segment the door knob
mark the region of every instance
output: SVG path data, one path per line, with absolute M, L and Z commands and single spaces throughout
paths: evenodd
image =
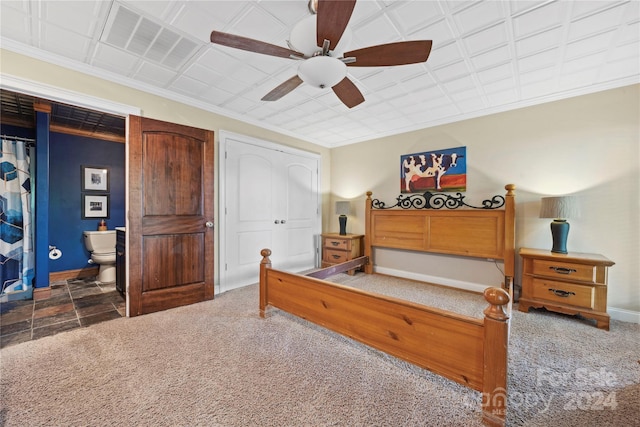
M 279 224 L 281 222 L 279 220 L 275 220 L 274 222 L 275 224 Z
M 280 221 L 282 223 L 280 224 L 285 224 L 286 223 L 286 219 L 285 221 L 284 219 Z
M 214 223 L 211 221 L 207 221 L 205 224 L 206 227 L 208 228 L 212 228 L 214 227 Z

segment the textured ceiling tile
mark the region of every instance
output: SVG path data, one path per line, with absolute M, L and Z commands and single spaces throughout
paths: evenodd
M 28 43 L 31 37 L 30 24 L 31 20 L 28 14 L 28 8 L 13 7 L 15 6 L 24 5 L 24 3 L 14 2 L 2 2 L 2 10 L 0 14 L 0 33 L 3 37 L 7 37 L 24 43 Z
M 635 23 L 631 23 L 627 25 L 622 26 L 620 29 L 620 35 L 618 40 L 618 44 L 624 44 L 630 42 L 637 42 L 640 38 L 640 21 L 636 21 Z
M 208 85 L 204 83 L 188 77 L 184 75 L 180 75 L 173 81 L 171 85 L 171 89 L 183 94 L 190 96 L 197 96 L 208 88 Z
M 637 56 L 634 58 L 628 58 L 621 60 L 608 63 L 602 66 L 601 71 L 603 75 L 608 76 L 605 78 L 599 76 L 598 81 L 613 81 L 616 79 L 633 77 L 637 80 L 640 70 L 640 62 Z
M 511 60 L 510 51 L 509 47 L 505 45 L 475 56 L 471 58 L 471 62 L 476 69 L 483 69 L 491 66 L 495 64 L 502 63 Z
M 599 51 L 607 50 L 612 43 L 613 38 L 615 35 L 615 31 L 608 31 L 610 32 L 603 33 L 584 39 L 579 40 L 575 42 L 566 44 L 565 55 L 567 59 L 573 59 L 580 56 Z
M 213 84 L 221 79 L 222 75 L 217 73 L 213 71 L 209 68 L 203 66 L 198 63 L 195 63 L 183 70 L 182 75 L 197 80 L 206 84 Z
M 538 7 L 542 5 L 548 1 L 546 0 L 527 1 L 525 0 L 510 0 L 509 4 L 512 14 L 512 15 L 516 15 L 528 10 Z
M 560 2 L 555 2 L 535 9 L 513 18 L 512 21 L 514 30 L 514 34 L 516 38 L 524 37 L 545 30 L 561 25 L 564 14 L 564 5 Z
M 122 50 L 112 47 L 103 43 L 99 43 L 96 49 L 96 52 L 92 60 L 92 65 L 127 76 L 131 76 L 135 68 L 140 61 L 138 57 Z
M 234 33 L 246 37 L 252 38 L 286 47 L 286 39 L 288 38 L 289 30 L 285 25 L 270 14 L 266 12 L 261 8 L 253 6 L 235 22 L 233 30 Z
M 484 27 L 493 25 L 504 20 L 504 14 L 501 2 L 493 1 L 488 2 L 481 2 L 475 3 L 470 7 L 458 12 L 454 13 L 454 19 L 462 33 L 464 34 L 472 32 Z
M 481 83 L 485 84 L 507 78 L 513 77 L 514 73 L 511 63 L 507 63 L 501 65 L 484 70 L 476 73 Z
M 444 82 L 456 79 L 468 73 L 469 71 L 467 66 L 464 61 L 459 61 L 459 62 L 449 65 L 440 68 L 433 71 L 439 81 Z
M 76 18 L 78 14 L 85 16 L 93 17 L 100 14 L 101 8 L 107 2 L 75 1 L 45 1 L 41 3 L 43 18 L 47 22 L 52 23 L 59 27 L 87 36 L 92 36 L 96 26 L 95 19 L 82 19 L 80 20 Z
M 619 46 L 615 48 L 609 52 L 609 61 L 616 61 L 629 58 L 633 59 L 638 60 L 638 54 L 640 51 L 640 42 L 637 41 L 633 43 L 629 43 Z M 640 61 L 637 62 L 640 64 Z
M 413 40 L 424 39 L 433 41 L 433 48 L 437 48 L 441 45 L 445 45 L 451 43 L 455 38 L 454 32 L 448 20 L 443 19 L 428 25 L 409 34 L 408 39 Z
M 499 92 L 494 92 L 487 95 L 488 100 L 491 105 L 499 105 L 512 103 L 518 101 L 518 96 L 517 92 L 513 89 L 509 89 Z
M 459 47 L 458 43 L 451 43 L 451 44 L 433 49 L 428 60 L 429 67 L 433 69 L 452 63 L 458 62 L 463 59 L 462 52 Z
M 562 27 L 556 27 L 545 31 L 516 41 L 515 43 L 517 54 L 520 57 L 529 55 L 533 53 L 543 51 L 557 46 L 562 36 Z
M 246 99 L 242 97 L 233 97 L 228 101 L 223 104 L 225 108 L 226 108 L 237 113 L 243 113 L 256 107 L 255 101 Z
M 578 72 L 575 72 L 559 77 L 558 81 L 563 87 L 570 88 L 575 88 L 580 87 L 586 85 L 593 84 L 597 78 L 598 70 L 594 68 L 592 69 L 582 70 Z
M 533 70 L 540 69 L 559 64 L 560 62 L 560 55 L 561 53 L 559 49 L 549 49 L 549 50 L 525 57 L 520 59 L 518 63 L 518 67 L 520 72 L 528 72 Z
M 404 1 L 399 3 L 397 7 L 393 8 L 389 13 L 390 16 L 399 27 L 404 34 L 412 33 L 418 29 L 424 27 L 426 23 L 432 22 L 442 18 L 443 14 L 442 10 L 437 2 L 419 1 Z
M 363 25 L 351 27 L 353 32 L 353 39 L 359 47 L 364 47 L 398 41 L 402 38 L 401 37 L 388 18 L 384 16 L 380 16 Z
M 616 29 L 626 8 L 619 6 L 598 14 L 574 21 L 570 24 L 568 38 L 569 41 L 574 40 L 602 31 Z
M 535 72 L 522 72 L 518 75 L 521 85 L 529 85 L 540 81 L 555 82 L 555 77 L 557 73 L 557 66 L 548 66 L 550 67 L 540 69 L 539 67 Z
M 497 47 L 503 45 L 507 42 L 507 34 L 505 25 L 496 25 L 471 35 L 464 37 L 463 40 L 468 53 L 472 56 L 477 54 Z
M 141 65 L 138 73 L 134 74 L 133 78 L 137 80 L 157 86 L 164 87 L 168 87 L 171 82 L 177 75 L 175 71 L 168 70 L 150 62 L 145 62 Z
M 591 15 L 595 12 L 600 10 L 607 9 L 618 4 L 622 4 L 626 1 L 612 0 L 607 1 L 597 0 L 583 0 L 581 1 L 576 1 L 572 2 L 571 7 L 571 15 L 572 19 L 579 18 L 583 17 L 587 15 Z
M 41 29 L 43 40 L 41 47 L 50 51 L 78 61 L 83 62 L 87 57 L 91 43 L 91 38 L 82 36 L 74 32 L 52 25 L 44 24 Z
M 516 86 L 514 81 L 511 77 L 506 79 L 496 81 L 482 85 L 483 90 L 485 94 L 492 94 L 503 93 L 508 92 L 514 90 L 515 86 Z
M 469 75 L 457 79 L 449 81 L 443 84 L 444 88 L 446 88 L 447 93 L 452 93 L 463 92 L 475 87 L 475 82 L 473 78 Z
M 577 59 L 569 61 L 565 61 L 563 65 L 561 70 L 561 74 L 570 74 L 579 72 L 583 70 L 597 68 L 606 60 L 607 54 L 606 50 L 598 53 L 586 56 L 582 56 Z

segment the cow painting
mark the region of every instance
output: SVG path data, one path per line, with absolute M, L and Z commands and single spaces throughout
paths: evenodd
M 405 155 L 401 156 L 401 192 L 406 193 L 422 192 L 431 190 L 444 191 L 466 191 L 466 147 L 448 149 Z

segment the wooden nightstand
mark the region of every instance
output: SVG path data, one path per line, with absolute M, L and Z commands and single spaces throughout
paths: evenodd
M 543 307 L 551 311 L 574 315 L 581 315 L 586 318 L 595 319 L 598 328 L 608 330 L 610 317 L 607 313 L 607 269 L 615 263 L 603 256 L 598 254 L 579 253 L 557 254 L 546 250 L 521 248 L 519 253 L 523 260 L 522 293 L 519 302 L 519 310 L 527 313 L 530 307 L 539 308 Z
M 349 234 L 343 235 L 336 233 L 325 233 L 321 235 L 322 237 L 322 268 L 328 267 L 332 265 L 349 261 L 362 256 L 363 252 L 363 239 L 364 235 Z M 355 270 L 350 270 L 348 274 L 353 275 Z

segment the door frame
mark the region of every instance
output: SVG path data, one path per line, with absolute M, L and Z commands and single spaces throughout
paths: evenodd
M 217 273 L 218 281 L 215 286 L 215 295 L 219 294 L 223 287 L 223 282 L 225 278 L 226 250 L 225 251 L 227 235 L 225 226 L 226 216 L 224 210 L 226 207 L 226 183 L 228 178 L 228 172 L 226 168 L 226 150 L 230 140 L 238 141 L 242 143 L 249 144 L 272 150 L 314 159 L 318 161 L 318 202 L 319 216 L 314 233 L 318 237 L 322 231 L 322 206 L 321 201 L 322 187 L 322 179 L 321 175 L 322 167 L 322 155 L 288 146 L 283 145 L 270 141 L 220 129 L 218 133 L 219 140 L 218 161 L 218 210 L 217 214 L 218 248 L 218 260 Z M 319 266 L 319 241 L 313 242 L 317 249 L 315 264 Z M 258 265 L 256 265 L 256 273 L 258 270 Z
M 97 111 L 116 115 L 125 118 L 125 216 L 125 230 L 128 225 L 129 199 L 129 182 L 128 178 L 129 168 L 129 115 L 141 116 L 141 108 L 108 100 L 42 83 L 24 79 L 2 73 L 0 81 L 0 88 L 53 101 L 60 102 Z M 129 295 L 125 291 L 126 307 L 126 316 L 129 316 Z M 34 251 L 48 251 L 48 247 L 41 247 L 35 246 Z M 129 241 L 129 235 L 126 234 L 125 251 L 128 251 Z M 128 267 L 126 282 L 128 286 Z M 129 264 L 128 256 L 125 262 Z M 48 236 L 44 241 L 48 242 Z M 46 214 L 48 217 L 48 206 Z

